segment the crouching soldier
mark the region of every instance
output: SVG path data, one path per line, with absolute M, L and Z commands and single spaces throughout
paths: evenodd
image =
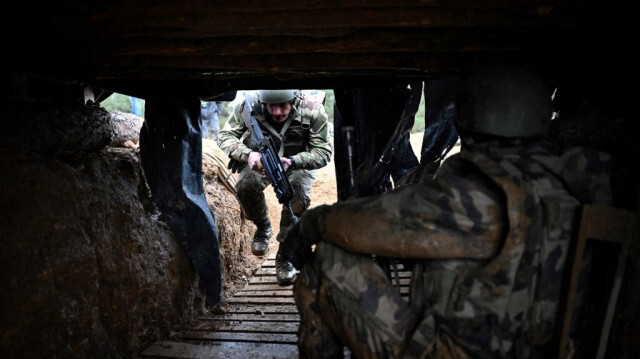
M 306 358 L 341 358 L 344 344 L 356 358 L 382 358 L 551 357 L 556 346 L 554 340 L 568 245 L 573 234 L 579 201 L 563 177 L 563 159 L 552 152 L 544 139 L 550 125 L 552 111 L 551 94 L 536 76 L 519 68 L 493 67 L 474 72 L 464 83 L 458 94 L 456 125 L 462 141 L 462 151 L 444 162 L 434 181 L 411 185 L 377 196 L 347 201 L 330 206 L 321 206 L 307 211 L 290 231 L 283 247 L 283 257 L 302 270 L 293 290 L 301 317 L 299 332 L 300 356 Z M 412 265 L 410 301 L 406 302 L 373 259 L 372 255 L 396 258 Z
M 315 176 L 315 170 L 327 165 L 331 158 L 332 149 L 328 129 L 328 116 L 321 103 L 306 101 L 297 90 L 259 90 L 257 99 L 249 109 L 242 103 L 238 104 L 219 134 L 218 145 L 231 159 L 233 170 L 240 172 L 236 188 L 237 195 L 245 214 L 257 227 L 252 244 L 252 253 L 257 256 L 265 255 L 268 251 L 269 239 L 272 234 L 272 229 L 268 214 L 268 210 L 263 191 L 269 184 L 257 146 L 242 118 L 243 111 L 255 111 L 255 115 L 263 134 L 271 136 L 279 152 L 280 160 L 293 188 L 294 196 L 290 204 L 293 214 L 298 218 L 310 205 L 310 192 Z M 281 260 L 277 255 L 276 262 L 276 276 L 280 285 L 291 285 L 297 273 L 290 262 Z M 292 223 L 289 212 L 283 207 L 277 240 L 282 243 Z

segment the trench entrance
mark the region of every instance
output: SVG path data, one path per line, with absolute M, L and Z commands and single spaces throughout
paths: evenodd
M 275 275 L 275 257 L 278 247 L 276 236 L 282 208 L 270 186 L 264 192 L 269 210 L 269 217 L 274 228 L 274 233 L 270 239 L 268 255 L 258 270 L 251 275 L 244 286 L 227 299 L 229 305 L 227 313 L 202 315 L 187 331 L 173 334 L 169 339 L 155 342 L 140 353 L 139 358 L 223 358 L 228 359 L 243 358 L 298 358 L 297 338 L 300 318 L 293 295 L 292 286 L 283 287 L 278 285 Z M 311 191 L 311 208 L 325 204 L 334 204 L 337 199 L 336 178 L 334 157 L 328 165 L 316 171 L 316 175 Z M 400 264 L 391 274 L 393 283 L 398 286 L 403 297 L 408 300 L 411 273 Z M 205 153 L 215 153 L 225 164 L 228 160 L 213 141 L 203 139 L 203 149 Z M 411 144 L 415 153 L 419 156 L 423 133 L 417 132 L 411 135 Z M 349 351 L 345 349 L 345 358 L 351 358 Z M 333 136 L 332 123 L 330 132 Z

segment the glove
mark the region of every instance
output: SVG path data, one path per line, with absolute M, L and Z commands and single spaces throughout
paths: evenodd
M 284 241 L 280 244 L 278 254 L 282 260 L 290 262 L 295 268 L 299 270 L 311 259 L 312 253 L 312 246 L 322 239 L 323 235 L 322 226 L 318 221 L 323 217 L 332 209 L 327 205 L 321 205 L 306 211 L 296 223 L 290 229 Z
M 236 160 L 231 158 L 228 164 L 228 169 L 230 169 L 232 173 L 239 173 L 244 165 L 244 163 Z

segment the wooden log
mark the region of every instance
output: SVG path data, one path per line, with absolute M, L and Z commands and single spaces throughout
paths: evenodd
M 154 343 L 141 353 L 140 358 L 183 358 L 187 359 L 208 358 L 214 359 L 219 358 L 242 358 L 271 359 L 275 356 L 276 357 L 285 359 L 298 357 L 298 350 L 296 345 L 292 344 L 285 344 L 242 342 L 218 342 L 207 345 L 172 341 L 164 341 Z
M 216 321 L 202 322 L 190 332 L 183 335 L 183 339 L 192 339 L 192 334 L 188 334 L 196 331 L 200 336 L 204 332 L 242 332 L 263 333 L 287 333 L 294 334 L 298 332 L 299 322 L 290 321 L 282 322 L 273 320 L 269 321 L 254 321 L 250 320 L 238 321 L 237 320 L 231 321 L 226 320 L 224 321 Z
M 189 332 L 184 334 L 182 339 L 191 341 L 198 340 L 198 341 L 209 340 L 219 342 L 229 341 L 236 342 L 259 342 L 270 343 L 291 344 L 295 344 L 297 341 L 297 334 L 291 333 L 286 334 L 272 333 L 254 333 L 232 332 Z

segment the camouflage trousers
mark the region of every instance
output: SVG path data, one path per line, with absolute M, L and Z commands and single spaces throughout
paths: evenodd
M 378 264 L 369 256 L 347 252 L 326 242 L 320 242 L 316 247 L 313 260 L 304 267 L 294 285 L 294 292 L 301 319 L 298 335 L 298 345 L 300 352 L 300 358 L 343 358 L 343 345 L 348 347 L 354 358 L 400 358 L 419 317 L 402 298 L 399 291 L 392 285 Z
M 268 218 L 268 209 L 264 193 L 264 191 L 270 184 L 268 176 L 252 170 L 246 165 L 239 174 L 235 188 L 237 196 L 245 214 L 246 218 L 254 222 Z M 294 214 L 298 217 L 310 206 L 310 193 L 313 182 L 315 179 L 315 170 L 295 170 L 290 173 L 288 177 L 294 192 L 294 196 L 291 202 L 291 208 Z M 288 210 L 283 206 L 281 214 L 280 225 L 280 229 L 277 238 L 278 242 L 283 242 L 291 226 L 291 219 Z

